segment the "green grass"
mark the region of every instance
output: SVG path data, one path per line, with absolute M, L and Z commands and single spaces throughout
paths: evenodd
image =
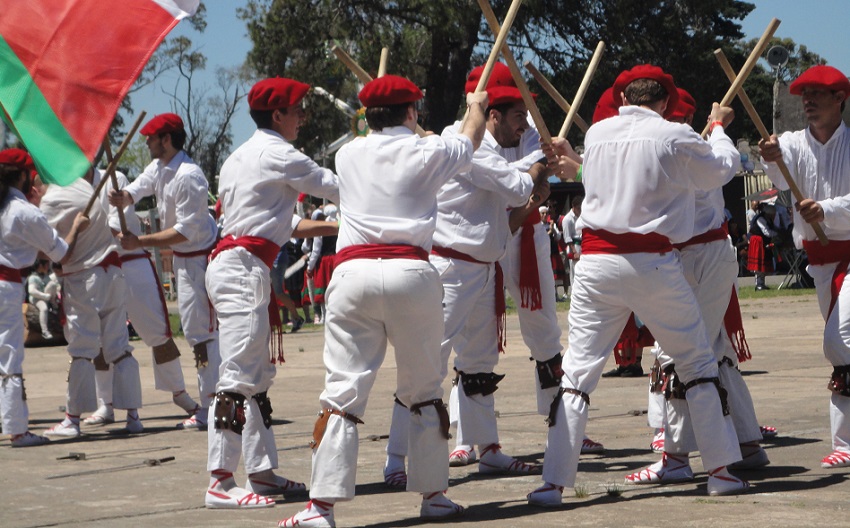
M 816 294 L 814 288 L 794 288 L 784 287 L 780 290 L 776 289 L 776 286 L 770 286 L 769 290 L 756 291 L 754 286 L 739 287 L 738 295 L 739 299 L 757 299 L 781 297 L 796 297 Z
M 180 319 L 178 314 L 169 314 L 169 318 L 170 324 L 172 331 L 174 337 L 182 336 L 184 335 L 182 331 L 181 326 Z

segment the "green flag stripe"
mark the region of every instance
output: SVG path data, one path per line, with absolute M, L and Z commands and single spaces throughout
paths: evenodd
M 84 175 L 90 165 L 89 161 L 62 124 L 25 68 L 4 38 L 0 34 L 0 68 L 3 72 L 0 76 L 0 102 L 12 121 L 14 128 L 24 137 L 28 138 L 25 146 L 35 160 L 40 175 L 45 182 L 67 185 Z

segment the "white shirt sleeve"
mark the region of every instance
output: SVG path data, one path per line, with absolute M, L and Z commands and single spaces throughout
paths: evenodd
M 187 238 L 189 242 L 199 243 L 198 236 L 206 236 L 209 219 L 207 184 L 205 177 L 197 170 L 175 176 L 180 179 L 176 182 L 175 203 L 176 208 L 174 229 Z
M 149 164 L 141 174 L 123 190 L 127 191 L 132 198 L 134 203 L 138 203 L 140 199 L 154 194 L 155 190 L 155 177 L 159 161 L 155 160 Z

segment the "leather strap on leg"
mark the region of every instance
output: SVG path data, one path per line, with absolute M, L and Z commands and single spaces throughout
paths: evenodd
M 319 412 L 318 417 L 314 425 L 313 438 L 309 445 L 314 450 L 318 448 L 324 436 L 328 421 L 331 415 L 338 415 L 356 424 L 363 424 L 364 422 L 356 416 L 340 410 L 332 409 L 325 409 Z
M 153 356 L 154 360 L 157 365 L 164 364 L 180 357 L 180 352 L 173 339 L 169 338 L 167 342 L 161 345 L 153 346 Z
M 0 385 L 5 384 L 6 380 L 10 379 L 19 378 L 21 381 L 21 388 L 22 402 L 27 400 L 25 387 L 24 383 L 24 379 L 21 373 L 15 373 L 13 374 L 0 374 Z
M 664 386 L 666 379 L 666 375 L 661 366 L 661 365 L 657 358 L 650 370 L 649 380 L 649 389 L 652 394 L 660 394 L 664 392 Z
M 394 393 L 394 400 L 395 404 L 407 409 L 408 407 L 399 400 L 398 398 Z
M 111 363 L 114 365 L 116 365 L 122 361 L 128 358 L 132 357 L 132 352 L 128 351 L 123 354 L 123 355 L 119 356 L 116 360 Z
M 236 392 L 222 391 L 215 394 L 214 425 L 215 429 L 230 430 L 241 435 L 246 421 L 244 408 L 245 400 L 245 396 Z
M 94 359 L 93 363 L 97 371 L 109 371 L 109 365 L 106 361 L 104 355 L 102 348 Z
M 684 385 L 684 392 L 699 384 L 710 383 L 714 384 L 718 392 L 720 398 L 723 414 L 724 416 L 728 416 L 730 413 L 728 405 L 728 393 L 722 386 L 718 377 L 711 378 L 699 378 Z
M 685 393 L 686 389 L 679 378 L 675 370 L 675 365 L 669 365 L 663 369 L 663 382 L 661 388 L 664 394 L 666 400 L 677 399 L 685 400 Z
M 541 389 L 546 389 L 559 386 L 564 372 L 562 368 L 562 355 L 559 353 L 546 361 L 536 361 L 536 370 Z
M 468 374 L 461 371 L 457 371 L 460 378 L 460 383 L 466 395 L 471 396 L 478 394 L 485 396 L 493 393 L 498 389 L 497 384 L 506 376 L 496 374 L 492 372 L 486 373 L 482 373 Z
M 550 428 L 556 424 L 556 419 L 559 402 L 562 400 L 563 394 L 567 393 L 578 396 L 584 401 L 588 407 L 590 404 L 590 399 L 588 393 L 571 388 L 565 388 L 561 387 L 555 396 L 550 406 L 549 414 L 545 421 L 545 422 Z
M 209 362 L 208 357 L 207 346 L 207 342 L 202 342 L 204 343 L 199 343 L 193 346 L 193 352 L 195 360 L 195 368 L 202 368 L 208 366 Z
M 732 360 L 732 359 L 727 356 L 725 356 L 719 361 L 718 362 L 718 367 L 722 367 L 724 364 L 731 368 L 735 369 L 736 367 Z
M 841 366 L 835 366 L 827 388 L 831 391 L 839 395 L 846 397 L 850 397 L 850 365 L 845 365 Z
M 273 411 L 271 402 L 267 395 L 267 391 L 256 394 L 251 397 L 257 402 L 264 425 L 268 430 L 272 424 L 271 416 Z
M 410 408 L 411 413 L 421 415 L 421 408 L 428 406 L 434 406 L 437 412 L 439 418 L 441 434 L 447 439 L 453 438 L 449 432 L 450 420 L 446 405 L 444 403 L 440 398 L 414 404 Z

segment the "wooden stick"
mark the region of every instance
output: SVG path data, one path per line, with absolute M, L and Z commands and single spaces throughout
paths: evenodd
M 379 64 L 379 67 L 377 76 L 378 78 L 382 77 L 386 74 L 388 59 L 388 55 L 389 51 L 387 47 L 382 48 Z
M 547 93 L 565 113 L 569 113 L 571 106 L 567 101 L 557 90 L 547 78 L 528 60 L 524 66 Z M 586 133 L 589 127 L 586 121 L 577 114 L 575 115 L 575 123 L 581 131 Z
M 759 59 L 769 44 L 769 42 L 781 22 L 777 19 L 773 18 L 750 55 L 742 68 L 738 73 L 735 79 L 724 97 L 720 103 L 721 106 L 728 106 L 732 101 L 741 88 Z M 707 123 L 701 134 L 703 138 L 707 137 L 709 131 L 710 123 Z
M 543 142 L 549 144 L 552 140 L 551 136 L 533 97 L 514 57 L 508 45 L 506 43 L 502 48 L 502 54 L 517 86 L 522 96 L 524 102 L 538 131 Z M 498 20 L 488 0 L 477 0 L 494 35 L 498 35 L 501 31 Z
M 581 104 L 588 88 L 597 68 L 605 49 L 605 42 L 599 41 L 587 70 L 569 111 L 559 133 L 559 137 L 565 138 Z
M 745 91 L 742 87 L 737 94 L 748 114 L 755 125 L 761 137 L 766 141 L 770 141 L 770 133 L 764 124 Z M 781 157 L 776 163 L 785 181 L 794 197 L 797 202 L 801 201 L 805 198 L 796 183 L 793 179 L 788 168 Z M 732 83 L 736 78 L 736 73 L 721 49 L 717 49 L 714 53 L 728 78 Z M 825 246 L 828 245 L 829 241 L 821 227 L 818 223 L 812 223 L 811 225 L 821 244 Z
M 477 93 L 485 90 L 494 66 L 499 54 L 507 39 L 508 34 L 523 0 L 513 0 L 511 4 L 501 28 L 494 43 L 475 91 Z
M 330 49 L 344 65 L 345 64 L 356 77 L 364 84 L 372 81 L 373 79 L 349 54 L 335 45 Z M 426 133 L 417 123 L 415 132 L 421 137 L 425 137 Z
M 118 162 L 126 150 L 132 138 L 141 124 L 146 115 L 146 111 L 142 111 L 138 117 L 130 131 L 125 138 L 112 161 L 107 168 L 107 172 L 115 170 Z M 107 180 L 107 178 L 103 178 L 95 190 L 84 211 L 84 216 L 88 216 L 95 202 Z
M 113 167 L 113 169 L 108 172 L 108 176 L 112 183 L 113 190 L 119 191 L 117 176 L 114 169 L 113 158 L 108 136 L 108 134 L 104 139 L 103 144 L 108 164 L 108 167 Z M 118 216 L 120 225 L 121 233 L 128 233 L 123 207 L 117 207 Z

